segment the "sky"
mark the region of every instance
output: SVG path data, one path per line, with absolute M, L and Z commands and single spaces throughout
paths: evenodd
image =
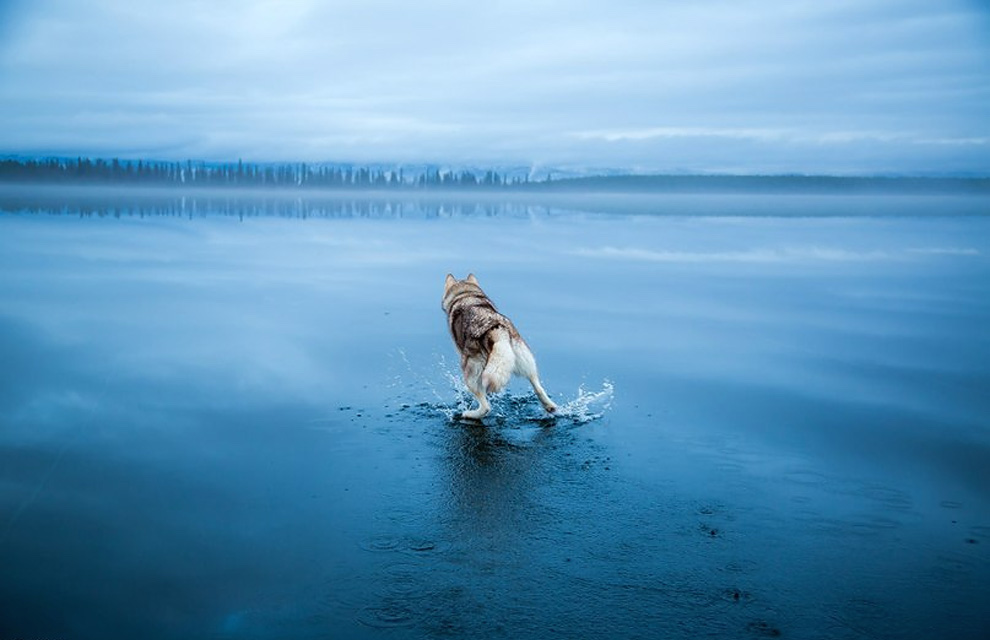
M 990 4 L 984 0 L 674 0 L 511 0 L 484 2 L 409 0 L 316 1 L 0 0 L 0 154 L 208 160 L 417 163 L 612 169 L 640 172 L 990 175 Z

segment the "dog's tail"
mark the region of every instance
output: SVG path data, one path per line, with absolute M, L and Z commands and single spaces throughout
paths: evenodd
M 489 356 L 481 377 L 482 385 L 485 392 L 489 393 L 501 391 L 508 384 L 515 366 L 515 354 L 513 350 L 509 333 L 504 328 L 498 327 L 490 332 L 491 347 Z

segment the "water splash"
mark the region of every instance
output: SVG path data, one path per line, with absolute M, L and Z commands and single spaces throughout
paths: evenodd
M 459 415 L 470 408 L 474 399 L 464 384 L 459 372 L 448 365 L 444 356 L 439 354 L 434 354 L 435 360 L 434 365 L 426 370 L 416 368 L 409 360 L 404 349 L 397 350 L 402 363 L 403 372 L 395 375 L 395 381 L 391 386 L 402 390 L 402 395 L 396 402 L 404 409 L 414 409 L 419 413 L 429 416 L 442 417 L 449 421 L 455 420 Z M 423 391 L 427 392 L 431 399 L 414 404 L 410 403 Z
M 488 396 L 493 410 L 484 421 L 508 425 L 518 425 L 528 423 L 551 424 L 566 421 L 573 425 L 584 424 L 601 418 L 610 410 L 614 392 L 614 384 L 606 378 L 599 389 L 587 389 L 583 383 L 578 387 L 576 396 L 570 399 L 559 394 L 551 394 L 559 406 L 554 415 L 547 414 L 531 389 L 520 393 L 506 391 Z M 417 371 L 407 357 L 404 350 L 398 349 L 405 373 L 396 376 L 397 380 L 409 376 L 413 381 L 394 385 L 404 389 L 405 393 L 426 391 L 431 399 L 414 404 L 410 403 L 413 398 L 407 395 L 401 402 L 403 409 L 412 409 L 426 416 L 442 417 L 449 422 L 459 420 L 462 413 L 475 405 L 476 401 L 465 386 L 459 369 L 448 364 L 446 358 L 440 354 L 436 354 L 433 366 L 426 371 Z
M 578 389 L 578 395 L 573 400 L 558 406 L 557 416 L 568 418 L 577 424 L 581 424 L 602 418 L 611 407 L 614 391 L 614 384 L 605 378 L 599 391 L 588 390 L 582 383 Z

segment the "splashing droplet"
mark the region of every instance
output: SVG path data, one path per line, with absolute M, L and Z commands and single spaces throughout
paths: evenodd
M 601 390 L 595 391 L 588 391 L 583 384 L 579 386 L 577 398 L 558 406 L 557 415 L 568 418 L 577 424 L 583 424 L 601 418 L 611 407 L 614 391 L 614 385 L 607 379 L 603 381 Z

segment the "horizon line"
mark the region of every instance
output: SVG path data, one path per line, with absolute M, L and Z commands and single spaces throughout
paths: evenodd
M 322 160 L 318 161 L 290 160 L 257 161 L 240 158 L 227 160 L 209 160 L 190 158 L 172 160 L 149 157 L 129 157 L 77 154 L 72 155 L 7 153 L 0 155 L 0 163 L 15 162 L 20 164 L 50 162 L 70 163 L 84 161 L 95 164 L 102 163 L 111 165 L 115 162 L 127 167 L 140 165 L 204 168 L 263 167 L 303 167 L 307 170 L 332 168 L 355 170 L 377 170 L 390 173 L 394 170 L 413 169 L 419 172 L 417 177 L 433 171 L 442 176 L 471 174 L 477 177 L 488 172 L 516 177 L 526 175 L 525 182 L 551 182 L 596 179 L 678 178 L 724 178 L 867 179 L 990 180 L 990 171 L 890 171 L 833 173 L 792 171 L 748 172 L 716 170 L 662 169 L 642 169 L 634 167 L 600 167 L 551 166 L 538 163 L 520 163 L 516 162 L 492 163 L 424 161 L 372 161 Z

